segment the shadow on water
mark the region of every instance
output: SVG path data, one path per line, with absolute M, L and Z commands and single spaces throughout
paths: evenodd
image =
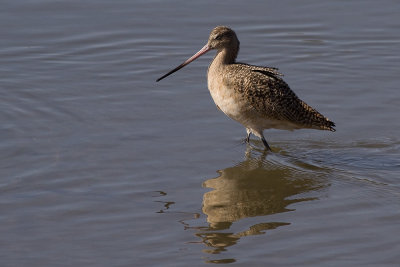
M 245 160 L 234 166 L 220 170 L 218 177 L 205 180 L 202 186 L 213 189 L 203 195 L 202 211 L 206 216 L 208 226 L 204 227 L 192 226 L 186 222 L 184 227 L 199 231 L 195 234 L 207 247 L 204 252 L 208 254 L 218 254 L 224 251 L 229 247 L 235 245 L 242 237 L 263 234 L 267 231 L 291 224 L 287 221 L 269 221 L 266 216 L 295 210 L 287 207 L 291 204 L 318 199 L 314 196 L 310 196 L 310 192 L 320 190 L 328 186 L 325 177 L 329 171 L 297 160 L 281 154 L 267 154 L 254 150 L 247 150 Z M 253 218 L 250 224 L 238 231 L 232 230 L 234 223 L 246 218 Z M 211 263 L 226 263 L 235 262 L 235 259 L 207 260 Z

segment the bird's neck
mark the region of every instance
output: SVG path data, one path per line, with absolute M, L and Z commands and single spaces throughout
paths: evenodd
M 217 50 L 217 52 L 213 60 L 209 66 L 208 71 L 208 75 L 213 74 L 219 73 L 223 72 L 223 71 L 227 65 L 235 63 L 237 55 L 239 50 L 239 46 L 234 47 L 230 47 L 224 48 Z
M 220 65 L 232 64 L 235 63 L 238 52 L 238 48 L 232 47 L 227 47 L 229 48 L 225 48 L 218 50 L 216 55 L 213 61 L 213 64 Z

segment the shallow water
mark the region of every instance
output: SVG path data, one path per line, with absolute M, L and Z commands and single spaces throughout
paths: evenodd
M 295 4 L 291 1 L 245 3 L 241 1 L 218 2 L 152 1 L 3 1 L 0 17 L 1 162 L 0 175 L 0 266 L 195 266 L 214 263 L 295 266 L 397 265 L 400 260 L 400 162 L 399 113 L 400 93 L 398 86 L 400 63 L 399 4 L 395 1 L 310 1 Z M 217 110 L 206 88 L 206 68 L 213 56 L 209 53 L 161 82 L 155 84 L 155 79 L 180 63 L 203 46 L 211 29 L 219 24 L 230 25 L 241 40 L 240 62 L 278 67 L 297 95 L 336 123 L 336 133 L 308 130 L 290 132 L 271 130 L 264 133 L 275 153 L 264 153 L 261 142 L 254 138 L 250 147 L 243 144 L 245 129 Z

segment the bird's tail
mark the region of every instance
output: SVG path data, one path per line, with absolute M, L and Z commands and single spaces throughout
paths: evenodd
M 321 124 L 320 129 L 323 130 L 328 130 L 334 132 L 337 130 L 334 127 L 336 126 L 334 122 L 325 117 L 324 116 L 325 121 L 322 123 Z
M 336 131 L 334 127 L 335 127 L 335 123 L 326 117 L 324 116 L 315 109 L 310 106 L 304 102 L 302 100 L 302 104 L 306 113 L 306 114 L 302 115 L 307 118 L 305 120 L 306 124 L 311 128 L 323 130 L 328 130 L 334 132 Z

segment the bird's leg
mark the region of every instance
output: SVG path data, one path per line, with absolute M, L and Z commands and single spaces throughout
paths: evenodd
M 270 147 L 265 139 L 263 135 L 262 134 L 261 139 L 264 145 L 267 150 L 272 151 Z
M 246 129 L 247 135 L 245 139 L 245 142 L 248 143 L 250 142 L 250 138 L 251 132 L 247 127 Z

